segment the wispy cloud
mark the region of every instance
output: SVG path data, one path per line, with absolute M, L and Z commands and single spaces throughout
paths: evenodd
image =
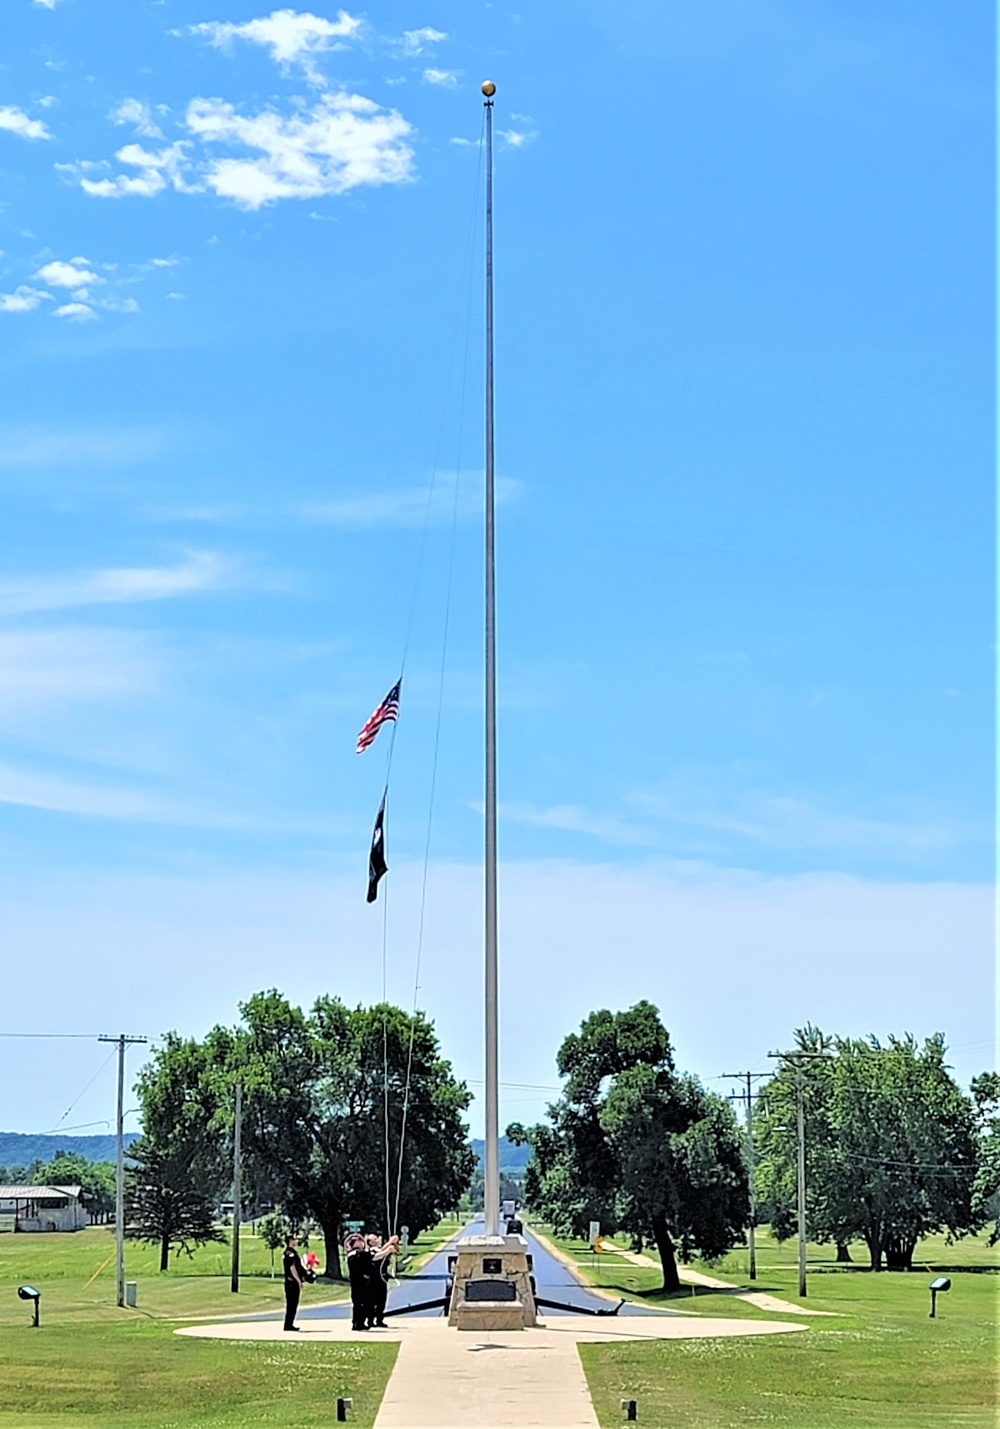
M 148 104 L 133 97 L 123 99 L 108 116 L 115 125 L 131 125 L 139 136 L 161 140 L 164 136 L 161 129 L 153 117 L 152 112 Z
M 149 692 L 157 682 L 157 672 L 144 638 L 132 631 L 91 628 L 75 625 L 68 628 L 33 630 L 0 631 L 0 715 L 30 713 L 33 718 L 46 707 L 62 712 L 82 702 L 117 700 Z
M 418 56 L 424 53 L 427 48 L 443 43 L 448 39 L 447 33 L 428 26 L 404 32 L 400 46 L 401 53 L 406 56 Z
M 423 75 L 424 82 L 435 86 L 454 89 L 458 86 L 459 76 L 457 71 L 433 67 L 424 68 Z
M 233 828 L 246 826 L 243 819 L 199 806 L 193 802 L 167 797 L 154 792 L 102 783 L 89 783 L 57 775 L 35 772 L 0 762 L 0 804 L 17 805 L 55 812 L 131 822 L 176 824 L 192 826 Z
M 154 427 L 89 428 L 54 430 L 45 427 L 0 427 L 0 469 L 88 466 L 120 466 L 148 460 L 164 451 L 168 440 L 166 429 Z
M 363 22 L 340 9 L 334 21 L 308 12 L 283 9 L 273 11 L 270 15 L 241 23 L 211 21 L 188 27 L 187 34 L 204 37 L 215 47 L 226 50 L 239 40 L 268 49 L 272 59 L 286 71 L 293 67 L 300 69 L 312 84 L 323 85 L 327 82 L 317 67 L 317 58 L 328 51 L 345 49 L 347 41 L 357 38 Z
M 49 140 L 52 136 L 46 125 L 40 120 L 31 119 L 25 112 L 15 106 L 0 106 L 0 131 L 5 131 L 28 140 Z
M 216 553 L 194 552 L 184 563 L 170 567 L 117 568 L 85 572 L 16 578 L 0 581 L 0 615 L 7 616 L 32 612 L 107 604 L 142 602 L 172 598 L 233 586 L 237 580 L 237 568 L 229 559 Z
M 54 10 L 57 4 L 61 3 L 61 0 L 33 0 L 33 3 L 40 8 L 44 8 L 50 10 Z
M 80 301 L 75 301 L 58 306 L 54 311 L 53 316 L 77 322 L 84 322 L 96 319 L 97 315 L 93 308 L 88 304 Z
M 360 95 L 340 92 L 325 94 L 311 107 L 298 107 L 285 114 L 272 107 L 246 115 L 223 99 L 194 99 L 187 107 L 182 123 L 189 137 L 155 150 L 131 143 L 118 150 L 115 157 L 129 171 L 97 178 L 92 165 L 63 166 L 89 195 L 98 199 L 153 198 L 167 190 L 188 194 L 211 192 L 251 211 L 285 198 L 310 199 L 349 192 L 355 188 L 406 182 L 412 174 L 413 151 L 406 141 L 412 127 L 396 110 L 388 110 Z
M 241 527 L 253 527 L 278 521 L 291 524 L 326 525 L 348 529 L 409 529 L 422 527 L 426 520 L 434 527 L 449 523 L 455 510 L 455 474 L 441 473 L 434 483 L 376 491 L 359 491 L 330 499 L 303 499 L 270 503 L 265 501 L 251 505 L 227 502 L 145 507 L 137 513 L 143 520 Z M 483 510 L 482 473 L 464 473 L 458 494 L 457 519 L 462 522 L 480 518 Z M 509 504 L 519 498 L 525 485 L 515 478 L 502 476 L 496 479 L 496 504 Z
M 596 815 L 581 805 L 567 804 L 544 808 L 528 803 L 503 803 L 500 810 L 501 819 L 507 821 L 590 836 L 611 844 L 650 846 L 657 841 L 652 830 L 626 818 Z

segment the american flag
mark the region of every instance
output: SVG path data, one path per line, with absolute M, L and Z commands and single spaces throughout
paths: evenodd
M 374 741 L 383 724 L 397 721 L 398 717 L 401 680 L 394 685 L 385 698 L 366 721 L 358 736 L 356 750 L 359 754 L 365 751 Z

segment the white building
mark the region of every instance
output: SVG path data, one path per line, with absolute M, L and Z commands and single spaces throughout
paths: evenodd
M 42 1186 L 0 1185 L 0 1230 L 27 1232 L 76 1231 L 90 1224 L 90 1217 L 83 1205 L 80 1185 Z

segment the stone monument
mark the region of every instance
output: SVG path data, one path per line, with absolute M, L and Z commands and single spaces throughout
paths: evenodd
M 531 1259 L 524 1236 L 509 1234 L 487 1235 L 468 1235 L 457 1242 L 455 1253 L 449 1258 L 453 1275 L 448 1324 L 460 1330 L 515 1330 L 534 1327 L 536 1320 L 535 1297 L 531 1274 Z

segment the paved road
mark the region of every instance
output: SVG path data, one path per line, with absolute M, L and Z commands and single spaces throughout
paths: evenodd
M 567 1270 L 528 1229 L 526 1235 L 532 1256 L 537 1293 L 542 1298 L 564 1301 L 580 1310 L 607 1308 L 609 1302 L 581 1287 Z M 393 1310 L 443 1297 L 446 1289 L 448 1248 L 434 1256 L 416 1275 L 404 1277 L 391 1286 L 387 1308 Z M 304 1319 L 350 1316 L 350 1305 L 308 1307 L 307 1299 L 317 1292 L 308 1290 L 298 1317 Z M 662 1313 L 627 1303 L 620 1314 Z M 482 1222 L 472 1222 L 462 1233 L 482 1234 L 484 1229 Z M 546 1316 L 569 1312 L 554 1311 L 546 1308 L 543 1312 Z M 420 1313 L 440 1316 L 440 1309 Z

